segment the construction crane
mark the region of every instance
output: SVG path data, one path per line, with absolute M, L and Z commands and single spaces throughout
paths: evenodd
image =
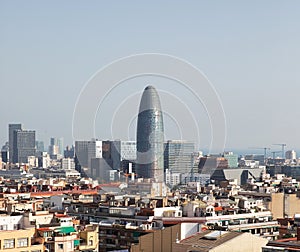
M 284 160 L 284 156 L 285 150 L 284 152 L 286 145 L 287 144 L 282 143 L 284 144 L 272 144 L 274 145 L 278 145 L 282 147 L 282 157 Z
M 251 147 L 248 149 L 260 149 L 264 150 L 264 160 L 266 164 L 267 154 L 267 150 L 271 150 L 270 149 L 269 147 Z
M 267 154 L 267 150 L 271 150 L 270 149 L 269 147 L 251 147 L 248 149 L 260 149 L 264 150 L 264 155 L 266 159 Z
M 281 153 L 283 151 L 274 151 L 272 152 L 273 158 L 274 161 L 275 159 L 275 154 L 277 153 Z

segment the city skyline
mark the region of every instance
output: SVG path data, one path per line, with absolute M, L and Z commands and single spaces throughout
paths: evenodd
M 300 145 L 299 140 L 300 108 L 300 46 L 300 0 L 195 1 L 164 0 L 119 2 L 66 0 L 39 1 L 35 0 L 1 0 L 0 5 L 0 108 L 0 251 L 59 252 L 153 251 L 158 252 L 186 251 L 259 252 L 300 250 Z
M 203 2 L 186 5 L 176 2 L 161 4 L 159 9 L 156 3 L 143 5 L 137 2 L 130 7 L 121 2 L 118 8 L 112 5 L 94 2 L 87 7 L 76 1 L 69 10 L 68 3 L 41 4 L 35 1 L 13 3 L 2 1 L 0 11 L 1 30 L 4 38 L 0 43 L 1 58 L 0 63 L 0 79 L 3 95 L 0 104 L 2 108 L 0 127 L 1 131 L 0 140 L 2 145 L 8 140 L 7 127 L 9 123 L 20 122 L 27 128 L 36 130 L 37 134 L 36 138 L 47 143 L 51 136 L 63 136 L 67 145 L 72 144 L 72 115 L 77 98 L 85 82 L 100 68 L 118 58 L 137 53 L 152 52 L 171 54 L 185 59 L 204 72 L 215 87 L 223 104 L 227 122 L 227 135 L 226 150 L 243 149 L 253 146 L 263 147 L 270 146 L 274 143 L 286 143 L 289 149 L 300 150 L 297 138 L 297 126 L 300 118 L 297 108 L 300 104 L 297 95 L 300 90 L 297 68 L 299 56 L 299 18 L 298 14 L 299 2 L 291 1 L 287 4 L 277 1 L 242 3 L 234 1 L 217 4 Z M 155 80 L 144 78 L 142 82 L 144 87 L 150 81 L 160 92 L 165 90 L 163 80 Z M 169 139 L 177 139 L 176 132 L 169 130 Z M 141 88 L 133 81 L 131 90 L 137 91 Z M 79 10 L 86 8 L 89 18 Z M 155 10 L 156 19 L 150 18 Z M 175 88 L 174 93 L 178 94 L 180 90 Z M 121 36 L 123 43 L 118 43 Z

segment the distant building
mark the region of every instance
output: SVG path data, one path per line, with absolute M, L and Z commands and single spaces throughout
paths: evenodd
M 36 141 L 36 151 L 39 152 L 44 152 L 45 151 L 44 142 L 42 141 Z
M 199 173 L 208 174 L 212 174 L 212 172 L 216 169 L 221 169 L 228 168 L 228 160 L 225 158 L 220 156 L 210 155 L 212 156 L 208 156 L 202 157 L 200 158 L 199 167 Z
M 17 163 L 17 155 L 15 143 L 16 143 L 15 138 L 14 132 L 17 130 L 22 130 L 22 124 L 9 124 L 9 161 L 13 163 Z
M 195 147 L 193 142 L 190 142 L 182 140 L 168 140 L 164 145 L 164 170 L 168 169 L 173 172 L 176 173 L 185 173 L 190 172 L 193 167 L 193 161 L 192 155 L 194 152 Z
M 261 174 L 265 172 L 265 168 L 263 167 L 261 168 L 223 168 L 215 169 L 212 175 L 211 174 L 211 179 L 214 180 L 217 185 L 224 181 L 227 181 L 236 179 L 238 185 L 242 185 L 246 184 L 248 179 L 252 178 L 256 180 L 260 179 L 261 175 Z
M 155 179 L 158 182 L 164 182 L 164 170 L 163 151 L 164 137 L 163 114 L 161 108 L 160 100 L 158 94 L 156 90 L 153 86 L 147 86 L 144 90 L 140 103 L 139 110 L 137 125 L 137 155 L 136 172 L 139 177 Z
M 49 154 L 52 155 L 64 155 L 63 138 L 59 138 L 51 137 L 50 139 Z
M 102 157 L 102 141 L 95 140 L 92 140 L 88 141 L 75 141 L 75 154 L 78 159 L 79 162 L 82 167 L 90 167 L 91 158 L 95 158 L 98 157 L 98 158 Z
M 61 160 L 62 164 L 62 169 L 66 170 L 75 169 L 75 163 L 73 158 L 64 158 Z
M 75 154 L 75 150 L 73 144 L 71 147 L 67 146 L 66 145 L 66 149 L 64 151 L 64 157 L 67 158 L 74 158 Z
M 210 174 L 190 173 L 184 173 L 182 174 L 181 175 L 181 179 L 180 183 L 185 185 L 189 183 L 190 182 L 198 182 L 203 186 L 208 185 L 210 181 Z
M 59 147 L 56 145 L 50 145 L 48 151 L 51 156 L 58 155 L 59 153 Z
M 3 146 L 1 150 L 1 155 L 2 161 L 6 163 L 7 162 L 9 161 L 9 145 L 7 141 L 4 146 L 3 144 Z
M 286 159 L 292 160 L 296 160 L 297 158 L 297 154 L 295 150 L 288 150 L 290 151 L 286 151 L 285 155 Z
M 192 155 L 193 171 L 192 169 L 193 173 L 198 173 L 198 167 L 200 160 L 201 157 L 203 157 L 203 152 L 201 151 L 195 151 L 197 152 L 193 152 Z
M 233 153 L 234 152 L 225 152 L 224 154 L 224 158 L 225 158 L 228 160 L 228 164 L 229 168 L 234 168 L 238 167 L 238 155 Z
M 132 162 L 136 160 L 136 141 L 126 141 L 116 140 L 111 142 L 111 155 L 113 166 L 112 168 L 116 170 L 119 170 L 122 166 L 122 161 L 124 161 L 127 163 L 131 161 L 133 161 Z
M 167 169 L 166 168 L 165 175 L 165 183 L 168 185 L 172 186 L 172 187 L 177 185 L 180 184 L 181 180 L 181 173 L 172 172 L 171 170 Z
M 9 151 L 11 155 L 10 157 L 10 161 L 14 163 L 27 163 L 28 161 L 28 156 L 35 156 L 35 131 L 23 130 L 22 129 L 22 125 L 20 124 L 9 124 Z
M 102 159 L 105 163 L 105 159 L 110 165 L 112 165 L 111 160 L 111 153 L 110 142 L 108 141 L 102 141 L 93 139 L 89 141 L 75 141 L 75 153 L 76 169 L 82 173 L 90 177 L 93 177 L 92 173 L 92 159 Z M 95 170 L 93 173 L 95 176 Z M 98 165 L 94 166 L 95 167 Z
M 109 161 L 102 158 L 92 158 L 91 161 L 91 172 L 90 177 L 97 180 L 101 183 L 105 183 L 109 181 L 110 181 L 110 175 L 109 171 L 111 170 L 112 163 L 111 165 L 111 159 L 109 163 Z
M 38 167 L 38 158 L 35 156 L 28 156 L 27 159 L 28 160 L 27 163 L 29 166 L 30 167 Z
M 246 161 L 248 160 L 259 161 L 259 165 L 265 165 L 265 156 L 262 154 L 248 154 L 250 155 L 245 155 L 245 159 Z
M 50 165 L 50 155 L 46 152 L 40 152 L 38 156 L 38 166 L 42 168 L 48 168 Z
M 29 130 L 14 130 L 14 135 L 13 140 L 14 138 L 13 151 L 14 159 L 12 160 L 16 163 L 28 163 L 28 157 L 31 156 L 35 156 L 36 154 L 35 141 L 35 131 Z

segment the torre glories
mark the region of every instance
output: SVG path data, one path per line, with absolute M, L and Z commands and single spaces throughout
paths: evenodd
M 140 103 L 137 125 L 137 156 L 136 171 L 138 177 L 146 178 L 150 178 L 157 182 L 164 182 L 164 163 L 163 161 L 164 135 L 163 116 L 161 108 L 160 100 L 158 94 L 156 90 L 153 86 L 147 86 L 144 90 Z

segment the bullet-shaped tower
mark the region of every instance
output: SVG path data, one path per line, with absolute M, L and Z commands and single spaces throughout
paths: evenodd
M 163 117 L 161 109 L 160 99 L 156 90 L 153 86 L 147 86 L 144 90 L 141 100 L 139 110 L 137 125 L 137 159 L 136 170 L 138 177 L 148 178 L 152 178 L 157 182 L 164 182 L 164 164 L 163 159 L 164 137 Z

